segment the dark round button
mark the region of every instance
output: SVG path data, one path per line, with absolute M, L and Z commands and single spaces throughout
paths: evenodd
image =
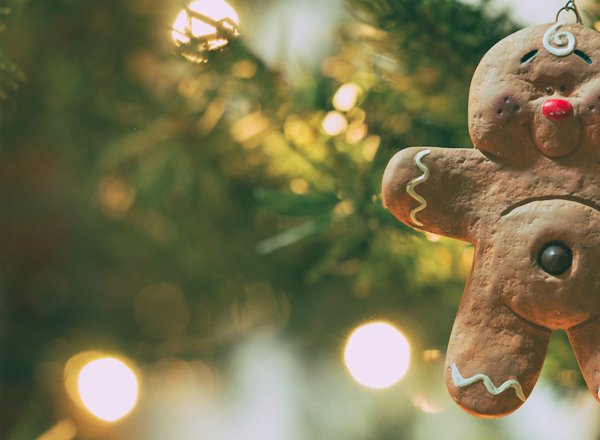
M 572 251 L 565 243 L 559 242 L 551 242 L 543 246 L 539 255 L 538 263 L 543 270 L 552 275 L 560 275 L 566 272 L 572 266 Z

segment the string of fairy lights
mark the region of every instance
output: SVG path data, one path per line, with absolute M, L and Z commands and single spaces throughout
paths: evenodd
M 77 406 L 103 422 L 114 423 L 128 416 L 135 408 L 140 398 L 143 371 L 131 361 L 120 355 L 110 354 L 94 351 L 85 351 L 74 356 L 65 364 L 64 377 L 67 394 Z M 399 329 L 389 322 L 381 321 L 372 321 L 364 324 L 353 330 L 347 338 L 343 352 L 343 361 L 350 376 L 359 384 L 369 389 L 380 390 L 392 387 L 404 378 L 409 368 L 411 355 L 409 342 Z

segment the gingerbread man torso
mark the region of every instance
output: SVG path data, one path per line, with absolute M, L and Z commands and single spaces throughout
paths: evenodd
M 560 328 L 567 331 L 588 386 L 600 402 L 600 34 L 577 24 L 533 26 L 512 35 L 498 44 L 484 57 L 473 79 L 469 103 L 470 134 L 477 149 L 410 148 L 400 151 L 390 162 L 383 180 L 384 204 L 398 219 L 415 228 L 471 242 L 476 245 L 476 256 L 450 340 L 446 364 L 447 385 L 453 398 L 468 411 L 476 415 L 492 417 L 505 415 L 517 409 L 531 392 L 541 370 L 551 332 Z

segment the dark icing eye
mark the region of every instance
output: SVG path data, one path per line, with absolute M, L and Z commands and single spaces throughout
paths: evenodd
M 525 54 L 521 59 L 521 64 L 524 64 L 528 62 L 534 58 L 537 55 L 538 51 L 539 50 L 535 49 Z
M 587 63 L 591 65 L 593 62 L 591 58 L 586 54 L 583 52 L 579 50 L 575 50 L 574 53 L 576 55 L 582 59 Z
M 567 91 L 567 87 L 563 85 L 562 84 L 559 88 L 559 91 L 563 93 Z
M 573 255 L 571 250 L 565 243 L 556 241 L 557 242 L 550 242 L 543 246 L 539 254 L 538 261 L 539 266 L 546 272 L 551 275 L 557 276 L 563 274 L 571 267 Z
M 544 92 L 549 95 L 551 95 L 555 92 L 554 91 L 553 87 L 549 86 L 547 86 L 544 88 Z

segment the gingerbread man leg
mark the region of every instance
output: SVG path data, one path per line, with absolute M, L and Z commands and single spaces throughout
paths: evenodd
M 514 411 L 522 405 L 531 392 L 537 380 L 543 364 L 551 331 L 535 325 L 518 316 L 499 300 L 503 295 L 498 290 L 498 285 L 491 276 L 494 272 L 483 264 L 487 260 L 479 256 L 476 260 L 475 267 L 465 292 L 450 340 L 446 363 L 446 384 L 453 399 L 468 412 L 474 415 L 485 417 L 501 417 Z
M 600 318 L 597 318 L 590 322 L 579 325 L 567 331 L 570 340 L 574 350 L 582 372 L 589 388 L 596 399 L 600 402 Z

